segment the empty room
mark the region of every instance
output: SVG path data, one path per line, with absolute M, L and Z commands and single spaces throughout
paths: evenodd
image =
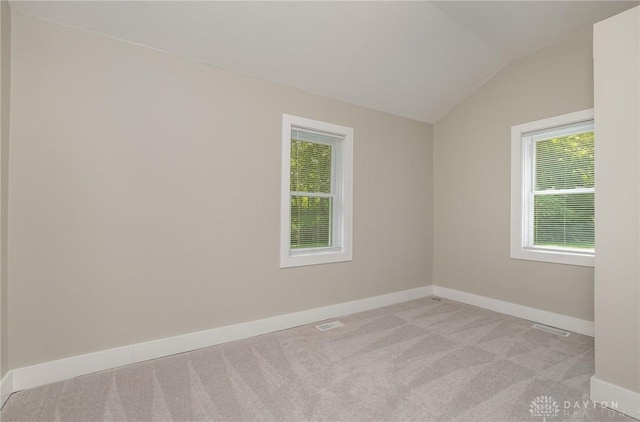
M 638 1 L 73 1 L 0 0 L 0 421 L 640 421 L 640 6 Z

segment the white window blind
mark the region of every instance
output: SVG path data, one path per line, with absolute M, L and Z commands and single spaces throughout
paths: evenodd
M 594 142 L 593 121 L 580 123 L 541 131 L 525 135 L 525 139 L 529 144 L 532 151 L 533 170 L 530 194 L 531 208 L 529 218 L 530 229 L 529 246 L 534 248 L 569 249 L 594 251 Z
M 292 128 L 291 134 L 290 181 L 291 207 L 290 221 L 291 225 L 290 236 L 290 246 L 291 250 L 307 248 L 326 248 L 336 246 L 335 242 L 339 237 L 339 233 L 333 233 L 339 229 L 339 224 L 333 224 L 339 216 L 335 209 L 339 204 L 339 200 L 336 196 L 337 179 L 335 150 L 336 143 L 344 138 L 330 134 L 298 128 Z
M 593 266 L 595 251 L 594 233 L 595 225 L 595 203 L 594 134 L 593 109 L 576 112 L 518 125 L 512 127 L 511 257 L 515 258 L 584 266 Z

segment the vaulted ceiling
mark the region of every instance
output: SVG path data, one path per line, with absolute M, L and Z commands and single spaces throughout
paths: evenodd
M 603 1 L 532 1 L 328 2 L 120 1 L 33 1 L 15 0 L 10 3 L 13 10 L 169 52 L 214 66 L 355 104 L 427 122 L 435 122 L 460 101 L 509 62 L 581 31 L 588 31 L 594 23 L 634 6 L 639 2 Z

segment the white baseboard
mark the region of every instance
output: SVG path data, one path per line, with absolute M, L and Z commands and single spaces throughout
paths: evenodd
M 432 285 L 418 288 L 322 307 L 234 325 L 183 335 L 133 345 L 133 356 L 134 362 L 138 362 L 228 342 L 308 324 L 328 319 L 399 303 L 432 295 Z
M 12 376 L 12 372 L 8 371 L 5 375 L 0 382 L 0 409 L 2 408 L 9 397 L 14 391 L 13 389 Z
M 604 406 L 622 413 L 636 419 L 640 419 L 640 393 L 631 391 L 621 387 L 599 379 L 595 375 L 591 377 L 590 386 L 590 397 L 592 401 L 600 403 Z
M 509 315 L 532 321 L 589 336 L 594 337 L 594 324 L 593 322 L 525 306 L 490 298 L 461 291 L 438 286 L 433 286 L 433 295 L 441 297 Z
M 9 393 L 91 373 L 152 359 L 255 336 L 325 320 L 429 296 L 433 294 L 433 285 L 412 289 L 293 313 L 182 335 L 66 358 L 12 370 L 8 376 L 11 381 L 7 385 Z M 2 390 L 4 394 L 5 386 L 3 380 Z
M 426 286 L 422 287 L 283 315 L 182 335 L 120 347 L 19 368 L 9 371 L 1 382 L 0 391 L 3 401 L 13 392 L 67 379 L 78 376 L 184 352 L 299 326 L 433 295 L 433 294 L 449 299 L 579 333 L 593 336 L 593 322 L 583 320 L 438 286 Z
M 47 384 L 87 374 L 114 368 L 134 363 L 132 349 L 135 345 L 120 347 L 71 357 L 20 368 L 16 368 L 11 371 L 13 375 L 13 392 Z

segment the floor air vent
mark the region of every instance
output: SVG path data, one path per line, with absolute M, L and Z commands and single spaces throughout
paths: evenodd
M 570 332 L 556 328 L 544 325 L 539 324 L 535 324 L 531 327 L 554 335 L 565 337 L 568 337 L 570 334 Z
M 331 322 L 326 323 L 319 325 L 317 325 L 316 328 L 321 331 L 325 331 L 337 328 L 344 326 L 344 324 L 339 321 L 333 321 Z

